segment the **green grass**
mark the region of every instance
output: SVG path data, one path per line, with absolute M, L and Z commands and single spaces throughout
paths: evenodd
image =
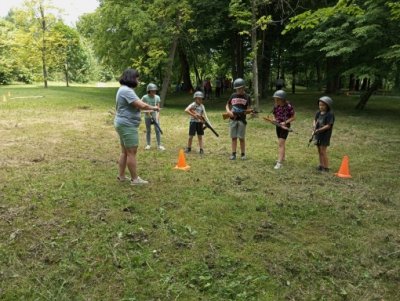
M 138 155 L 140 176 L 150 181 L 149 186 L 135 187 L 116 181 L 119 147 L 112 117 L 116 88 L 64 87 L 37 88 L 37 87 L 0 87 L 0 299 L 5 300 L 398 300 L 400 275 L 399 194 L 400 97 L 373 96 L 364 112 L 353 111 L 357 97 L 334 96 L 336 122 L 329 152 L 332 174 L 320 174 L 314 171 L 318 159 L 315 147 L 307 147 L 318 94 L 309 92 L 289 96 L 298 114 L 293 126 L 297 133 L 289 136 L 287 143 L 287 161 L 281 171 L 272 170 L 278 152 L 274 127 L 258 118 L 249 119 L 247 133 L 247 161 L 229 161 L 230 145 L 227 124 L 221 117 L 226 99 L 206 103 L 208 114 L 220 137 L 219 139 L 206 129 L 204 157 L 196 153 L 185 156 L 190 172 L 174 170 L 179 150 L 187 144 L 188 116 L 182 111 L 192 99 L 190 95 L 171 95 L 161 113 L 162 139 L 167 151 L 143 150 L 145 135 L 141 125 L 141 145 Z M 345 154 L 350 158 L 351 179 L 342 179 L 334 176 Z M 271 109 L 271 98 L 262 101 L 263 116 Z M 197 152 L 197 139 L 192 146 Z

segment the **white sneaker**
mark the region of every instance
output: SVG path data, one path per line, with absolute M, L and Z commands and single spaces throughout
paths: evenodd
M 281 162 L 277 162 L 275 166 L 274 165 L 274 169 L 277 169 L 275 170 L 282 168 L 283 166 Z
M 161 145 L 157 148 L 161 151 L 164 151 L 165 149 L 165 147 Z
M 148 184 L 149 182 L 145 180 L 142 179 L 138 176 L 136 179 L 132 179 L 131 181 L 131 185 L 137 185 Z
M 151 146 L 150 145 L 146 145 L 145 150 L 150 150 Z

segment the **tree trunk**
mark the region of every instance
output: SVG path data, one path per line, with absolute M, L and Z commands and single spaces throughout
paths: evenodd
M 46 43 L 46 22 L 44 10 L 43 6 L 40 3 L 39 7 L 41 18 L 42 39 L 42 46 L 41 50 L 42 58 L 42 65 L 43 73 L 44 87 L 47 88 L 48 86 L 48 77 L 46 61 L 46 50 L 47 52 Z
M 349 83 L 349 85 L 348 90 L 350 91 L 354 91 L 355 87 L 355 78 L 354 74 L 350 74 Z
M 317 81 L 317 83 L 318 91 L 322 91 L 322 83 L 321 66 L 320 64 L 317 60 L 316 65 Z
M 355 108 L 358 110 L 363 110 L 365 107 L 369 99 L 374 92 L 378 90 L 378 89 L 381 84 L 381 80 L 380 78 L 376 78 L 374 82 L 370 86 L 367 90 L 360 95 L 360 100 L 356 106 Z
M 235 33 L 234 42 L 235 40 L 235 45 L 233 55 L 233 61 L 234 65 L 232 69 L 232 76 L 233 80 L 239 77 L 243 79 L 244 73 L 244 58 L 243 41 L 243 37 L 237 33 Z
M 183 91 L 192 91 L 193 89 L 193 87 L 190 76 L 190 68 L 186 53 L 184 51 L 183 47 L 181 46 L 179 47 L 178 48 L 179 58 L 180 60 L 182 73 L 183 85 Z
M 278 50 L 277 59 L 276 68 L 277 66 L 276 75 L 276 79 L 282 78 L 281 65 L 282 50 L 281 43 L 280 39 L 278 37 L 277 43 L 278 41 Z
M 400 91 L 400 63 L 399 61 L 396 65 L 396 71 L 395 75 L 394 88 L 396 91 Z
M 173 64 L 177 46 L 178 42 L 178 36 L 175 36 L 173 40 L 169 51 L 169 55 L 167 65 L 165 69 L 164 75 L 163 78 L 162 88 L 160 92 L 160 98 L 161 100 L 160 105 L 162 108 L 165 104 L 165 100 L 168 90 L 169 84 L 170 86 L 170 81 L 171 77 Z
M 339 59 L 337 58 L 327 58 L 327 76 L 326 93 L 335 93 L 338 91 L 339 87 L 339 79 L 340 81 L 338 67 L 340 66 Z
M 296 90 L 296 81 L 297 67 L 297 63 L 295 59 L 293 59 L 292 72 L 292 94 L 295 94 Z
M 65 69 L 64 70 L 65 74 L 66 86 L 69 87 L 69 80 L 68 67 L 68 63 L 66 62 L 64 66 Z
M 199 71 L 197 67 L 197 62 L 195 58 L 192 58 L 194 73 L 195 71 L 196 84 L 196 88 L 195 86 L 196 90 L 198 88 L 202 89 L 202 77 L 200 75 Z
M 260 56 L 261 61 L 260 64 L 262 72 L 261 71 L 260 77 L 261 97 L 264 98 L 268 96 L 266 95 L 269 95 L 270 88 L 270 84 L 271 76 L 270 78 L 271 68 L 271 46 L 270 48 L 271 43 L 268 43 L 267 40 L 268 31 L 263 31 L 262 34 L 263 35 L 262 40 L 262 45 L 261 58 Z
M 257 15 L 256 17 L 257 11 L 256 0 L 252 0 L 251 5 L 252 3 L 252 24 L 251 37 L 251 41 L 253 56 L 253 67 L 252 65 L 253 79 L 254 102 L 254 106 L 257 110 L 259 107 L 259 93 L 258 72 L 258 57 L 257 36 L 257 24 L 256 26 Z

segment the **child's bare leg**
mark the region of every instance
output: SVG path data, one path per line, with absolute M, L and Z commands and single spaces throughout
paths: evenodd
M 245 154 L 245 139 L 243 138 L 244 139 L 239 139 L 240 144 L 241 154 Z
M 190 149 L 192 145 L 193 136 L 189 136 L 187 147 Z
M 285 144 L 286 140 L 281 138 L 278 138 L 278 162 L 283 162 L 285 158 Z
M 319 165 L 320 167 L 324 167 L 324 163 L 323 158 L 322 149 L 321 149 L 322 147 L 318 145 L 317 147 L 318 151 L 319 159 Z
M 322 165 L 324 168 L 328 168 L 329 166 L 328 161 L 327 150 L 327 146 L 322 146 L 320 147 L 321 151 L 321 157 Z
M 203 136 L 202 135 L 198 135 L 198 141 L 200 150 L 201 149 L 203 149 L 203 138 L 202 140 Z
M 237 138 L 232 138 L 232 153 L 236 153 L 237 145 Z

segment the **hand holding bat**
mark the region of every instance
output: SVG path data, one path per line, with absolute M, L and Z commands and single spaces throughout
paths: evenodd
M 162 135 L 163 133 L 163 132 L 159 125 L 158 121 L 154 118 L 152 112 L 154 111 L 149 111 L 145 110 L 147 111 L 142 111 L 144 112 L 150 117 L 152 125 L 153 123 L 154 125 Z
M 259 113 L 255 110 L 251 108 L 249 109 L 248 109 L 244 111 L 243 110 L 243 114 L 255 114 Z M 222 114 L 224 120 L 231 118 L 230 114 L 227 112 L 223 113 Z M 233 113 L 233 116 L 235 116 L 235 112 L 231 112 Z
M 202 123 L 203 123 L 205 128 L 209 128 L 218 138 L 219 136 L 219 135 L 211 125 L 207 119 L 203 116 L 200 116 L 200 119 Z
M 311 143 L 314 139 L 315 136 L 317 132 L 317 130 L 318 129 L 314 128 L 311 136 L 308 142 L 308 147 L 309 147 Z
M 264 120 L 269 122 L 276 126 L 281 128 L 290 132 L 293 132 L 293 129 L 290 128 L 283 125 L 275 120 L 269 116 L 265 117 L 263 117 Z

